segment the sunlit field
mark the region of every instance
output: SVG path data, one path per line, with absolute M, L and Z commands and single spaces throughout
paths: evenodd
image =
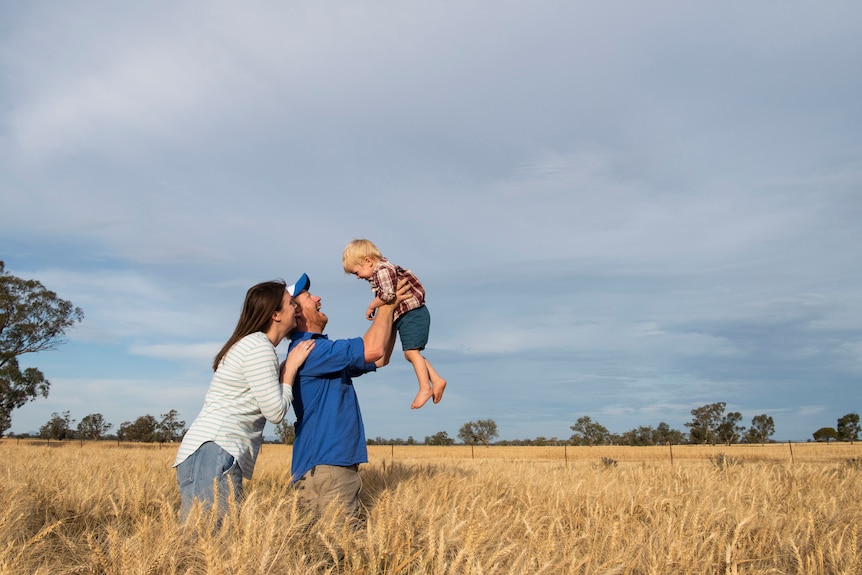
M 176 446 L 1 440 L 2 479 L 0 483 L 0 574 L 277 574 L 281 573 L 430 574 L 743 574 L 862 574 L 862 447 L 858 444 L 775 444 L 763 446 L 569 447 L 370 446 L 370 463 L 361 467 L 368 520 L 355 532 L 328 519 L 313 523 L 298 510 L 289 485 L 290 447 L 265 444 L 252 482 L 246 484 L 247 500 L 216 529 L 212 516 L 195 513 L 185 527 L 176 523 L 179 500 L 172 465 Z

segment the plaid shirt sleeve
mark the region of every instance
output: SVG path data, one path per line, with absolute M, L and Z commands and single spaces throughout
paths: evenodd
M 392 303 L 396 298 L 397 272 L 396 267 L 383 258 L 380 265 L 376 269 L 372 277 L 372 288 L 376 290 L 376 296 L 387 303 Z

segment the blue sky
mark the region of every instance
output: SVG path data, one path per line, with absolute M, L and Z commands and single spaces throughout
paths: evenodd
M 14 412 L 11 432 L 36 431 L 53 413 L 68 410 L 76 421 L 97 412 L 114 424 L 175 409 L 190 424 L 202 405 L 213 357 L 234 326 L 246 289 L 259 281 L 308 273 L 328 315 L 330 337 L 360 336 L 367 327 L 368 285 L 342 273 L 341 250 L 354 237 L 371 238 L 392 261 L 413 270 L 426 285 L 433 326 L 426 355 L 450 382 L 442 403 L 410 411 L 416 386 L 410 365 L 398 356 L 388 368 L 356 380 L 368 437 L 422 438 L 443 430 L 454 438 L 463 422 L 493 418 L 503 439 L 571 436 L 571 424 L 586 414 L 615 433 L 664 421 L 683 432 L 694 408 L 721 400 L 745 419 L 764 413 L 775 418 L 777 440 L 807 440 L 813 431 L 862 408 L 862 279 L 856 246 L 862 245 L 862 40 L 859 2 L 522 2 L 489 0 L 457 2 L 150 2 L 143 4 L 54 1 L 0 4 L 0 257 L 10 274 L 38 280 L 85 310 L 86 318 L 56 351 L 21 357 L 23 366 L 38 366 L 52 382 L 51 394 Z

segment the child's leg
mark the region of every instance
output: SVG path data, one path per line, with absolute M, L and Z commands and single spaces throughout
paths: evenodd
M 435 404 L 439 402 L 446 386 L 446 381 L 436 372 L 431 364 L 422 356 L 421 351 L 427 345 L 430 325 L 430 315 L 426 306 L 422 306 L 403 315 L 396 321 L 405 357 L 413 366 L 419 385 L 419 391 L 416 396 L 411 407 L 417 409 L 423 406 L 429 399 L 433 398 Z
M 425 361 L 430 380 L 433 390 L 433 403 L 437 404 L 440 402 L 446 386 L 446 380 L 441 377 L 426 358 Z
M 411 405 L 411 409 L 417 409 L 422 407 L 433 395 L 427 361 L 425 359 L 418 349 L 404 350 L 404 356 L 412 365 L 416 374 L 419 386 L 419 390 Z

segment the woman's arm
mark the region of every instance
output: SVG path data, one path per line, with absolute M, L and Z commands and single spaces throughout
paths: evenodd
M 266 363 L 261 363 L 264 353 L 261 349 L 259 360 L 251 358 L 244 366 L 246 378 L 250 388 L 256 399 L 262 415 L 269 421 L 275 424 L 280 423 L 286 415 L 292 401 L 292 387 L 293 377 L 299 367 L 304 362 L 313 346 L 309 347 L 305 345 L 296 346 L 279 369 L 277 357 L 272 361 L 275 350 L 270 346 L 266 353 L 268 357 Z M 291 384 L 283 384 L 286 380 Z

